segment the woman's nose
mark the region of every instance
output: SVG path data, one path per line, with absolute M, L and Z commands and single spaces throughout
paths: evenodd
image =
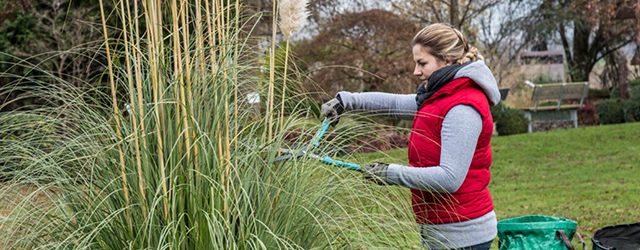
M 417 66 L 414 70 L 413 74 L 415 75 L 413 76 L 421 76 L 422 74 L 422 72 L 421 71 L 417 69 Z

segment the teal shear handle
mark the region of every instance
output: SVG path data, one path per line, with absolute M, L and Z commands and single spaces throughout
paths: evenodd
M 317 146 L 315 147 L 319 146 L 319 143 L 321 139 L 324 135 L 328 129 L 331 123 L 331 118 L 325 118 L 321 126 L 314 136 L 311 141 L 312 145 Z
M 340 167 L 351 170 L 362 172 L 362 168 L 360 165 L 352 163 L 345 162 L 333 159 L 328 156 L 324 156 L 322 159 L 322 161 L 324 164 L 337 166 Z
M 339 160 L 335 160 L 328 156 L 320 156 L 312 153 L 313 148 L 306 150 L 309 148 L 308 146 L 303 149 L 297 153 L 291 150 L 287 149 L 279 149 L 280 152 L 285 152 L 288 154 L 281 156 L 277 157 L 271 162 L 274 162 L 291 159 L 292 158 L 304 157 L 308 157 L 316 160 L 320 160 L 323 164 L 340 167 L 345 169 L 357 171 L 362 172 L 362 166 L 352 163 L 344 162 Z M 320 141 L 328 129 L 332 121 L 332 118 L 325 118 L 321 126 L 316 133 L 312 139 L 311 144 L 316 147 L 318 147 Z

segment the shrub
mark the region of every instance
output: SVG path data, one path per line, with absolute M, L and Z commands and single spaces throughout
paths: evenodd
M 624 123 L 625 119 L 624 114 L 624 103 L 619 99 L 608 99 L 610 100 L 605 100 L 597 104 L 597 112 L 600 120 L 600 124 L 609 124 Z
M 501 102 L 494 106 L 492 106 L 490 107 L 490 111 L 493 118 L 493 121 L 496 122 L 499 120 L 503 111 L 506 107 L 502 102 Z
M 588 96 L 588 98 L 593 99 L 605 99 L 610 98 L 611 95 L 609 90 L 605 88 L 606 89 L 589 89 Z
M 629 97 L 632 98 L 640 98 L 640 86 L 636 85 L 630 85 L 629 88 Z
M 55 1 L 29 0 L 0 0 L 0 47 L 0 73 L 13 74 L 22 77 L 32 76 L 37 79 L 42 80 L 41 76 L 35 76 L 34 64 L 47 72 L 55 72 L 55 76 L 72 83 L 76 86 L 88 89 L 97 86 L 104 87 L 105 80 L 102 76 L 105 71 L 106 59 L 102 53 L 96 53 L 101 47 L 102 34 L 95 25 L 101 21 L 97 0 L 79 1 Z M 49 104 L 40 97 L 20 98 L 21 92 L 14 92 L 9 95 L 0 95 L 0 99 L 5 100 L 19 99 L 3 107 L 1 111 L 13 110 L 30 104 Z M 107 27 L 110 33 L 118 32 L 116 18 L 109 18 Z M 110 1 L 103 1 L 107 9 L 113 9 L 120 2 Z M 29 85 L 36 86 L 38 82 L 26 81 L 31 78 L 22 78 L 21 86 Z M 0 77 L 0 86 L 12 83 L 7 77 Z M 57 81 L 48 81 L 52 84 L 57 84 Z
M 584 104 L 578 111 L 578 121 L 580 126 L 594 126 L 599 124 L 600 123 L 596 107 L 592 104 Z
M 640 121 L 640 96 L 632 96 L 632 97 L 624 102 L 624 118 L 625 122 L 633 122 Z
M 526 133 L 529 122 L 524 116 L 524 112 L 521 110 L 506 107 L 500 111 L 499 117 L 496 122 L 496 129 L 499 135 L 509 135 L 522 133 Z
M 640 78 L 635 78 L 637 79 L 631 80 L 629 81 L 628 86 L 629 96 L 632 97 L 636 96 L 640 96 Z M 610 97 L 611 99 L 615 99 L 620 98 L 620 89 L 619 85 L 613 86 L 610 92 Z
M 620 91 L 619 86 L 615 85 L 617 86 L 612 87 L 612 89 L 610 91 L 610 96 L 608 96 L 612 99 L 616 99 L 620 98 Z

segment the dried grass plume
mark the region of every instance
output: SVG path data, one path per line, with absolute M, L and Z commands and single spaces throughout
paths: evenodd
M 307 20 L 309 13 L 306 9 L 308 4 L 308 0 L 281 0 L 279 5 L 280 19 L 280 27 L 283 34 L 288 37 L 294 33 L 300 30 L 307 24 Z

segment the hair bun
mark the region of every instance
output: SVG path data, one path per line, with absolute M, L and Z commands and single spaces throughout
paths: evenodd
M 479 60 L 484 60 L 483 56 L 482 56 L 477 48 L 472 46 L 469 46 L 469 50 L 465 53 L 463 57 L 457 60 L 456 63 L 461 64 L 468 62 L 473 62 Z

